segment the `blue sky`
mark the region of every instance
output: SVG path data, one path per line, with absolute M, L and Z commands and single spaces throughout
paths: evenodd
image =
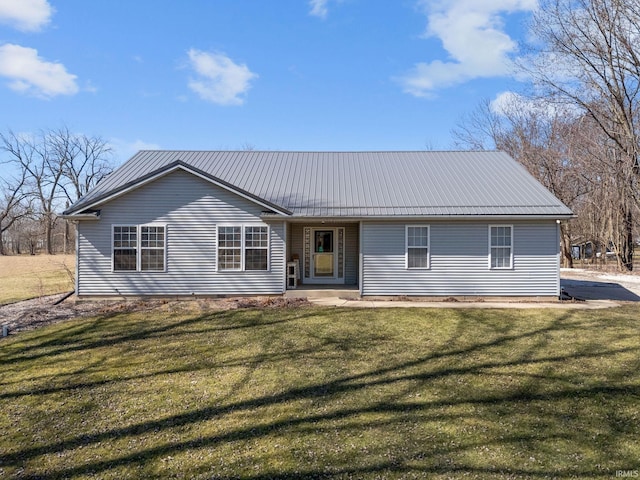
M 451 128 L 484 99 L 496 99 L 506 92 L 522 88 L 511 73 L 510 61 L 518 55 L 518 42 L 526 34 L 524 25 L 537 3 L 533 0 L 0 0 L 0 129 L 23 133 L 66 126 L 73 132 L 100 136 L 113 145 L 118 164 L 141 148 L 188 149 L 241 149 L 247 146 L 267 150 L 399 150 L 446 149 L 452 147 Z

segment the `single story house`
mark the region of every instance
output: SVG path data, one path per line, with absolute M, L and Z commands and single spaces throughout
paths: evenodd
M 77 222 L 77 259 L 76 292 L 77 296 L 172 296 L 279 295 L 289 288 L 318 285 L 358 289 L 361 296 L 494 296 L 559 297 L 559 222 L 571 218 L 573 213 L 509 156 L 502 152 L 438 152 L 434 151 L 396 152 L 186 151 L 140 151 L 64 212 L 63 217 Z

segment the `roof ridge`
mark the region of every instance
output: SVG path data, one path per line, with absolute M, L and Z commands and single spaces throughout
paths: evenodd
M 294 154 L 307 153 L 343 153 L 347 154 L 360 153 L 364 154 L 381 153 L 387 154 L 390 153 L 505 153 L 500 149 L 490 150 L 469 150 L 457 149 L 435 150 L 344 150 L 283 150 L 279 149 L 271 150 L 263 150 L 221 149 L 217 150 L 197 149 L 141 149 L 137 153 L 147 152 L 180 153 L 178 152 L 193 153 L 212 153 L 216 152 L 223 153 L 290 153 Z

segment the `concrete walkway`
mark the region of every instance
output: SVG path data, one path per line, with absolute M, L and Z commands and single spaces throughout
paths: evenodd
M 362 308 L 495 308 L 520 309 L 549 308 L 554 309 L 599 309 L 615 307 L 627 302 L 640 302 L 640 275 L 630 274 L 615 274 L 583 269 L 561 269 L 561 289 L 577 301 L 506 301 L 502 299 L 493 301 L 489 299 L 485 301 L 434 301 L 406 300 L 368 300 L 358 298 L 358 291 L 354 289 L 334 290 L 329 288 L 313 290 L 304 289 L 287 291 L 287 297 L 305 297 L 310 302 L 316 305 L 327 306 Z
M 461 301 L 457 302 L 447 301 L 411 301 L 377 300 L 348 299 L 337 297 L 327 297 L 315 298 L 309 297 L 308 301 L 316 305 L 323 306 L 348 307 L 353 308 L 472 308 L 495 309 L 537 309 L 543 308 L 562 309 L 601 309 L 619 306 L 619 302 L 608 300 L 569 301 L 547 302 L 493 302 L 489 301 L 483 302 L 467 302 Z

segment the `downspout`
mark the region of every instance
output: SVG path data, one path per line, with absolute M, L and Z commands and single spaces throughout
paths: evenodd
M 283 221 L 284 226 L 283 230 L 284 230 L 283 238 L 284 236 L 284 253 L 283 264 L 284 268 L 282 274 L 282 294 L 285 295 L 287 290 L 287 271 L 288 267 L 287 265 L 288 261 L 289 249 L 289 239 L 288 226 L 288 222 Z
M 359 272 L 358 276 L 359 292 L 360 297 L 364 296 L 363 295 L 363 270 L 364 272 L 363 265 L 363 222 L 359 220 L 359 252 L 358 256 L 359 260 Z
M 560 272 L 561 264 L 562 251 L 561 244 L 561 233 L 560 224 L 561 222 L 558 218 L 556 221 L 556 234 L 557 256 L 556 254 L 557 262 L 556 291 L 556 295 L 560 300 L 561 298 Z
M 75 262 L 75 277 L 74 282 L 75 292 L 79 292 L 79 277 L 80 271 L 79 266 L 80 268 L 79 259 L 80 255 L 79 254 L 79 244 L 80 246 L 79 237 L 79 222 L 75 222 L 76 231 L 75 240 L 75 257 L 76 255 Z
M 60 304 L 68 298 L 72 296 L 75 292 L 76 291 L 72 291 L 67 293 L 66 293 L 63 297 L 56 301 L 53 305 L 56 306 Z

